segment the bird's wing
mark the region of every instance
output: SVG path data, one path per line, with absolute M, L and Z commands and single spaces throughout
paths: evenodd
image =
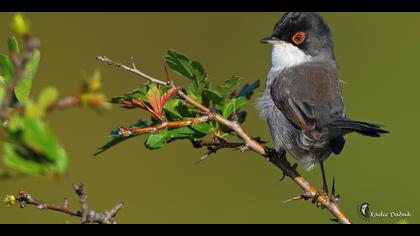
M 293 67 L 284 70 L 276 76 L 270 88 L 272 98 L 276 106 L 287 118 L 290 122 L 313 138 L 319 140 L 323 126 L 335 117 L 339 117 L 344 116 L 344 108 L 339 81 L 336 71 L 335 65 L 324 64 L 320 63 L 306 63 L 306 64 Z

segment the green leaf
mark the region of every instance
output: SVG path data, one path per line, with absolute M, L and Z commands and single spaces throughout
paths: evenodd
M 168 51 L 164 58 L 168 66 L 177 73 L 191 80 L 193 80 L 204 81 L 206 77 L 206 73 L 203 67 L 199 62 L 190 60 L 187 56 L 174 50 L 168 50 Z
M 94 156 L 96 156 L 104 152 L 114 146 L 120 143 L 129 139 L 137 136 L 138 135 L 134 135 L 127 137 L 121 137 L 118 133 L 120 128 L 118 128 L 113 130 L 112 130 L 110 134 L 112 138 L 112 140 L 108 142 L 99 148 L 98 149 L 96 153 L 94 153 Z M 146 122 L 142 120 L 138 120 L 138 121 L 129 127 L 134 127 L 139 128 L 146 127 L 148 126 L 147 122 Z
M 67 155 L 44 122 L 39 119 L 31 117 L 21 118 L 15 117 L 11 129 L 12 133 L 10 143 L 4 146 L 6 155 L 5 162 L 8 166 L 19 170 L 28 174 L 38 174 L 63 173 L 67 167 L 68 161 Z
M 193 61 L 183 54 L 180 53 L 173 50 L 168 50 L 168 51 L 164 58 L 168 66 L 174 71 L 178 74 L 182 76 L 191 80 L 192 84 L 188 88 L 188 93 L 195 101 L 201 102 L 201 97 L 202 89 L 208 87 L 207 75 L 203 66 L 197 61 Z
M 8 45 L 9 53 L 13 53 L 17 55 L 20 53 L 19 50 L 18 42 L 17 41 L 15 36 L 9 36 L 8 39 Z
M 146 140 L 144 144 L 145 144 L 146 148 L 151 149 L 151 150 L 158 149 L 164 146 L 172 133 L 175 131 L 171 130 L 161 130 L 163 131 L 158 131 L 158 132 L 149 136 Z
M 179 99 L 171 99 L 165 103 L 164 108 L 165 114 L 167 118 L 170 116 L 174 116 L 172 117 L 177 119 L 176 120 L 184 118 L 183 117 L 183 116 L 180 112 L 179 106 L 182 106 L 183 102 Z M 171 119 L 169 120 L 173 120 L 175 119 Z
M 239 76 L 234 75 L 231 79 L 230 79 L 226 81 L 221 85 L 219 85 L 216 89 L 221 96 L 226 100 L 226 99 L 230 99 L 233 97 L 234 93 L 237 89 L 242 80 L 243 79 Z
M 28 99 L 25 103 L 25 113 L 27 116 L 32 117 L 40 118 L 44 117 L 48 108 L 58 97 L 58 92 L 55 88 L 51 87 L 47 87 L 42 90 L 42 91 L 38 98 L 38 99 L 37 103 L 34 102 Z
M 8 56 L 1 54 L 0 55 L 0 69 L 5 80 L 5 82 L 9 82 L 12 80 L 15 73 L 15 67 L 11 60 Z
M 241 107 L 245 105 L 247 101 L 246 97 L 241 97 L 237 98 L 234 98 L 229 102 L 225 105 L 225 107 L 223 111 L 223 116 L 228 119 L 235 110 L 237 112 Z
M 203 89 L 203 102 L 205 106 L 210 106 L 212 105 L 216 107 L 217 108 L 223 105 L 224 100 L 217 90 L 209 89 Z
M 212 126 L 207 122 L 204 123 L 199 123 L 192 126 L 190 128 L 197 132 L 194 133 L 193 139 L 199 139 L 203 138 L 203 137 L 211 132 L 212 128 Z
M 5 165 L 9 167 L 17 170 L 24 173 L 32 175 L 42 174 L 44 170 L 42 165 L 35 161 L 28 159 L 24 158 L 15 148 L 15 146 L 9 143 L 5 143 L 4 146 L 4 161 Z
M 149 85 L 144 85 L 140 87 L 131 92 L 132 93 L 125 94 L 121 96 L 115 97 L 110 100 L 110 102 L 115 104 L 119 104 L 124 100 L 130 100 L 134 98 L 136 98 L 146 102 L 147 100 L 147 92 L 149 89 Z
M 38 98 L 38 106 L 42 109 L 44 110 L 50 106 L 53 102 L 57 100 L 58 96 L 58 92 L 54 87 L 48 86 L 43 89 L 39 97 Z
M 250 99 L 253 94 L 254 90 L 258 88 L 260 85 L 260 81 L 258 80 L 251 84 L 246 84 L 246 85 L 242 87 L 237 96 L 238 97 L 244 96 L 248 99 Z
M 24 77 L 20 78 L 16 86 L 14 91 L 18 101 L 22 103 L 28 98 L 32 84 L 32 82 L 37 72 L 40 60 L 40 51 L 38 50 L 34 50 L 30 58 L 25 67 L 24 73 Z
M 169 130 L 162 130 L 156 133 L 151 135 L 146 139 L 145 144 L 146 148 L 153 150 L 158 149 L 164 146 L 167 142 L 172 141 L 178 139 L 185 139 L 196 140 L 204 138 L 210 131 L 211 127 L 208 123 L 201 123 L 193 125 Z

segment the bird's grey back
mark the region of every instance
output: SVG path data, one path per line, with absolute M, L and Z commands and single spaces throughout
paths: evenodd
M 332 63 L 319 61 L 312 61 L 293 67 L 287 68 L 276 75 L 270 87 L 273 101 L 284 99 L 292 98 L 314 107 L 315 118 L 318 122 L 317 127 L 322 128 L 328 123 L 338 118 L 344 118 L 345 114 L 344 105 L 339 77 L 338 78 L 336 65 Z

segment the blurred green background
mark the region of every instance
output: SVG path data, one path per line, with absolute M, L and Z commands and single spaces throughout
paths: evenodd
M 72 109 L 53 113 L 47 120 L 70 156 L 70 165 L 65 175 L 58 180 L 46 177 L 20 178 L 0 181 L 0 197 L 24 189 L 40 199 L 55 203 L 62 203 L 62 197 L 68 197 L 72 207 L 80 207 L 71 187 L 71 182 L 83 182 L 87 188 L 90 204 L 93 209 L 104 210 L 123 200 L 127 206 L 118 215 L 119 223 L 329 223 L 332 217 L 328 211 L 319 209 L 307 202 L 281 203 L 285 200 L 302 192 L 291 180 L 279 181 L 283 173 L 256 154 L 221 151 L 198 166 L 194 164 L 205 151 L 194 149 L 185 141 L 172 143 L 157 151 L 148 151 L 143 145 L 144 137 L 133 138 L 97 157 L 92 156 L 96 149 L 108 140 L 106 136 L 110 130 L 121 125 L 127 126 L 141 116 L 139 110 L 127 111 L 115 106 L 113 110 L 98 115 L 90 110 Z M 420 67 L 420 13 L 321 13 L 332 29 L 341 79 L 347 82 L 343 87 L 347 113 L 350 118 L 384 124 L 391 134 L 379 139 L 348 135 L 346 148 L 339 157 L 332 156 L 326 164 L 328 178 L 335 177 L 337 190 L 342 196 L 340 206 L 355 223 L 367 223 L 359 215 L 357 206 L 365 202 L 371 203 L 371 211 L 409 211 L 413 216 L 407 220 L 411 223 L 420 223 L 420 191 L 417 187 L 420 159 L 417 152 L 418 94 Z M 110 97 L 128 92 L 144 81 L 127 72 L 103 65 L 95 60 L 96 55 L 105 55 L 115 60 L 128 63 L 130 56 L 134 57 L 139 68 L 145 72 L 157 77 L 165 76 L 161 58 L 169 48 L 175 49 L 201 62 L 205 67 L 212 82 L 216 85 L 236 74 L 242 75 L 247 83 L 259 79 L 264 81 L 270 66 L 270 47 L 259 43 L 259 39 L 269 34 L 282 13 L 27 13 L 27 17 L 31 20 L 34 35 L 42 40 L 42 59 L 32 92 L 33 97 L 46 85 L 57 86 L 62 96 L 74 94 L 84 76 L 92 73 L 95 68 L 100 68 L 106 94 Z M 45 212 L 31 208 L 21 209 L 0 204 L 0 223 L 63 223 L 67 220 L 77 223 L 78 219 L 54 212 Z M 246 108 L 250 113 L 244 128 L 252 135 L 271 140 L 266 122 L 257 117 L 255 98 Z M 9 27 L 13 13 L 0 13 L 0 51 L 7 52 L 6 40 L 11 31 Z M 301 173 L 315 186 L 321 186 L 320 170 Z M 371 219 L 369 223 L 394 223 L 401 219 Z M 258 89 L 257 96 L 263 92 L 263 86 Z

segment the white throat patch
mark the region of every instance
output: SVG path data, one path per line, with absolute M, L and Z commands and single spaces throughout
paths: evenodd
M 272 68 L 270 69 L 277 71 L 281 71 L 287 68 L 301 64 L 305 62 L 308 62 L 311 58 L 311 56 L 306 54 L 300 49 L 292 44 L 284 42 L 280 42 L 282 43 L 273 44 L 272 49 Z

